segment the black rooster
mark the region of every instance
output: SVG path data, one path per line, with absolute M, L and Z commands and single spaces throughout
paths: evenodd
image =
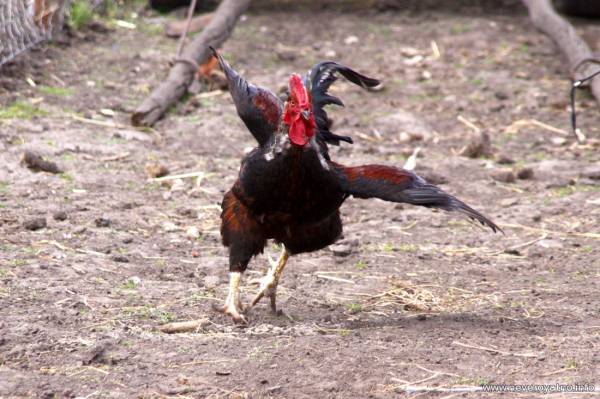
M 342 230 L 339 208 L 348 196 L 360 198 L 374 198 L 459 212 L 490 227 L 495 232 L 500 230 L 496 224 L 460 200 L 444 192 L 410 171 L 381 165 L 344 166 L 331 161 L 328 151 L 328 144 L 338 145 L 340 141 L 352 142 L 351 138 L 333 134 L 324 107 L 329 104 L 343 105 L 339 99 L 328 94 L 327 90 L 339 74 L 351 82 L 366 88 L 373 88 L 381 84 L 378 80 L 367 77 L 335 62 L 323 62 L 315 65 L 304 78 L 294 73 L 289 80 L 289 96 L 285 103 L 270 91 L 251 84 L 238 75 L 215 50 L 211 48 L 227 78 L 230 92 L 239 115 L 259 145 L 243 159 L 238 179 L 230 191 L 225 194 L 222 204 L 222 219 L 221 232 L 223 244 L 229 248 L 230 288 L 225 304 L 220 310 L 229 315 L 237 322 L 246 322 L 239 294 L 241 276 L 253 256 L 262 253 L 268 239 L 273 239 L 283 245 L 283 254 L 262 280 L 258 293 L 252 302 L 251 308 L 264 296 L 270 297 L 272 311 L 276 311 L 276 289 L 281 274 L 290 255 L 319 250 L 333 243 L 340 237 Z

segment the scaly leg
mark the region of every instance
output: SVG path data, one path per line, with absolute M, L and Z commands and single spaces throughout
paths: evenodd
M 272 263 L 269 272 L 261 280 L 259 291 L 253 300 L 250 307 L 255 306 L 264 295 L 270 298 L 270 303 L 271 309 L 275 314 L 276 310 L 276 294 L 278 282 L 289 257 L 291 255 L 284 246 L 280 257 L 277 263 Z
M 243 310 L 243 308 L 240 297 L 239 289 L 241 278 L 241 272 L 230 272 L 229 292 L 223 307 L 218 309 L 222 312 L 232 317 L 234 322 L 248 324 L 247 320 L 241 313 Z

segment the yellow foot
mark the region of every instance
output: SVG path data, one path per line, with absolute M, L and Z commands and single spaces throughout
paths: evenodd
M 242 313 L 243 309 L 239 294 L 239 288 L 241 276 L 241 273 L 237 272 L 231 272 L 230 275 L 230 289 L 227 298 L 223 307 L 215 307 L 216 310 L 228 315 L 237 323 L 249 324 L 248 323 L 245 317 Z
M 277 288 L 278 282 L 276 278 L 272 273 L 269 273 L 261 279 L 260 287 L 258 293 L 253 300 L 250 307 L 254 307 L 264 296 L 270 298 L 270 304 L 272 312 L 275 313 L 277 312 L 276 305 L 276 298 Z
M 228 297 L 225 303 L 222 307 L 217 307 L 216 310 L 227 315 L 231 317 L 235 323 L 248 324 L 246 317 L 242 314 L 243 310 L 243 306 L 242 306 L 240 301 L 237 302 L 228 296 Z

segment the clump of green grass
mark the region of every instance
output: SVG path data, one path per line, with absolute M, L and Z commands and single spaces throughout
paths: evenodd
M 22 102 L 15 102 L 8 107 L 0 108 L 0 119 L 30 119 L 37 116 L 42 116 L 47 115 L 47 112 L 28 103 Z
M 76 31 L 84 27 L 90 23 L 93 17 L 93 11 L 88 1 L 86 0 L 77 0 L 73 2 L 70 12 L 70 24 Z
M 38 89 L 43 94 L 56 96 L 65 97 L 73 95 L 74 91 L 72 88 L 65 87 L 43 86 L 39 86 Z
M 355 265 L 357 269 L 362 270 L 366 269 L 368 265 L 367 262 L 363 261 L 364 260 L 359 260 Z
M 349 313 L 353 314 L 360 313 L 363 309 L 362 305 L 358 303 L 351 303 L 347 305 L 347 309 Z

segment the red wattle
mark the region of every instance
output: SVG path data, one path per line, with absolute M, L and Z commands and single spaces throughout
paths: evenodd
M 289 128 L 289 136 L 291 141 L 295 144 L 300 146 L 304 146 L 309 140 L 309 138 L 306 134 L 306 128 L 304 123 L 299 120 L 295 120 L 297 121 L 292 122 Z

